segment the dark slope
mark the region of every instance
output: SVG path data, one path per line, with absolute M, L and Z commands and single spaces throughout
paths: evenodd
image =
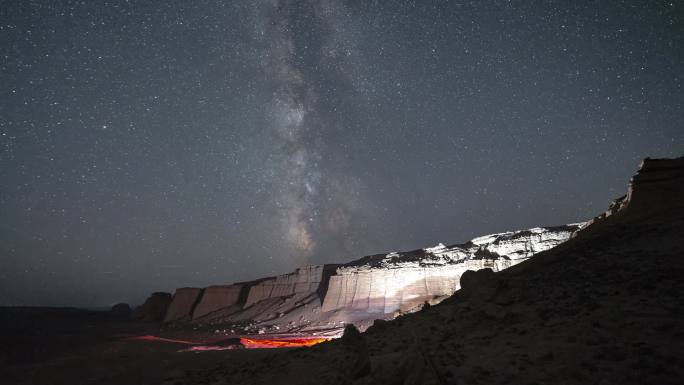
M 440 304 L 390 322 L 379 323 L 363 334 L 302 350 L 274 352 L 265 358 L 225 364 L 209 372 L 197 372 L 179 381 L 183 383 L 276 384 L 560 384 L 680 384 L 684 378 L 684 208 L 684 158 L 673 160 L 647 160 L 633 180 L 627 197 L 570 241 L 500 273 L 474 272 L 462 276 L 463 289 Z

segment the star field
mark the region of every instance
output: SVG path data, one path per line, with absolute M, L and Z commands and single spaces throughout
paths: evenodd
M 150 291 L 228 283 L 288 272 L 304 264 L 343 262 L 368 254 L 459 242 L 487 233 L 586 220 L 605 209 L 610 201 L 624 193 L 627 181 L 643 157 L 681 156 L 684 149 L 684 22 L 681 2 L 489 1 L 264 1 L 239 2 L 119 1 L 7 1 L 0 9 L 0 299 L 2 305 L 62 305 L 99 306 L 121 301 L 139 303 Z

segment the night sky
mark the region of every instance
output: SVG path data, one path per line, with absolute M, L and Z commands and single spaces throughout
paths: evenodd
M 348 261 L 367 254 L 461 242 L 488 233 L 586 220 L 604 210 L 612 199 L 622 195 L 641 158 L 679 156 L 684 152 L 684 8 L 679 1 L 334 1 L 1 1 L 0 11 L 0 305 L 106 306 L 121 301 L 138 304 L 152 291 L 227 283 L 288 272 L 300 265 Z

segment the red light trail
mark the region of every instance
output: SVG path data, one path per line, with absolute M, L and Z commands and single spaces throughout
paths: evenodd
M 247 348 L 251 349 L 256 348 L 273 348 L 296 347 L 308 347 L 330 340 L 327 338 L 319 338 L 297 339 L 260 339 L 240 338 L 240 342 Z
M 248 349 L 271 348 L 281 348 L 304 347 L 308 347 L 331 340 L 328 338 L 302 338 L 280 339 L 255 339 L 243 337 L 239 339 L 241 346 Z M 240 348 L 239 344 L 229 345 L 204 345 L 198 342 L 158 337 L 151 335 L 134 336 L 129 339 L 140 341 L 162 342 L 189 345 L 193 345 L 180 351 L 182 352 L 193 351 L 207 351 L 228 350 Z

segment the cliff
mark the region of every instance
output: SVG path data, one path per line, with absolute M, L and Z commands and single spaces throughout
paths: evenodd
M 232 309 L 237 312 L 240 308 L 241 299 L 248 288 L 245 284 L 233 284 L 229 285 L 211 286 L 205 289 L 197 305 L 192 313 L 192 320 L 199 320 L 221 310 Z
M 684 186 L 684 157 L 672 159 L 655 159 L 647 158 L 642 161 L 637 172 L 630 180 L 627 194 L 614 200 L 606 211 L 586 223 L 589 225 L 602 222 L 608 218 L 619 213 L 623 216 L 632 217 L 638 217 L 642 220 L 647 220 L 656 215 L 663 215 L 663 210 L 669 210 L 674 213 L 680 212 L 684 206 Z
M 442 244 L 433 247 L 402 253 L 395 252 L 384 255 L 369 256 L 349 263 L 337 269 L 335 275 L 331 276 L 328 290 L 323 302 L 322 312 L 344 312 L 349 317 L 351 312 L 353 321 L 361 324 L 374 318 L 390 318 L 399 314 L 419 309 L 426 302 L 434 304 L 451 295 L 459 288 L 459 279 L 464 271 L 488 268 L 499 271 L 519 263 L 537 253 L 554 247 L 570 238 L 572 234 L 580 228 L 581 224 L 568 225 L 494 234 L 476 238 L 465 244 L 446 246 Z
M 193 313 L 198 302 L 201 298 L 204 289 L 198 288 L 177 288 L 169 305 L 164 320 L 165 323 L 174 322 L 190 321 L 192 319 Z
M 425 302 L 436 304 L 458 291 L 460 277 L 465 271 L 487 268 L 500 271 L 527 259 L 537 253 L 554 247 L 567 240 L 583 224 L 571 224 L 557 227 L 544 227 L 494 234 L 476 238 L 466 243 L 447 246 L 443 245 L 406 252 L 395 252 L 364 257 L 343 265 L 321 265 L 302 267 L 291 273 L 249 282 L 209 287 L 205 289 L 185 288 L 177 290 L 165 318 L 165 323 L 222 326 L 241 329 L 245 332 L 280 332 L 340 330 L 346 323 L 354 323 L 365 330 L 375 319 L 392 319 L 398 315 L 419 310 Z

